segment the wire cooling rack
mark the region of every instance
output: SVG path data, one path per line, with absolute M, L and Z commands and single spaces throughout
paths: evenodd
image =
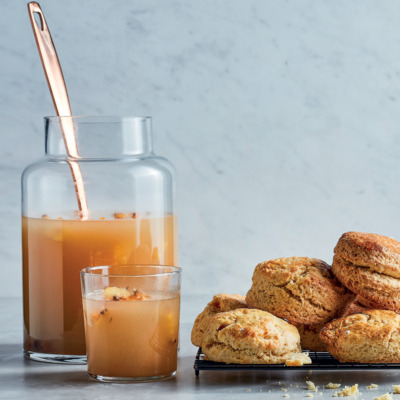
M 324 370 L 347 369 L 396 369 L 400 368 L 400 363 L 378 363 L 374 364 L 348 363 L 342 363 L 335 359 L 327 352 L 321 352 L 305 351 L 312 360 L 312 364 L 303 365 L 303 366 L 290 367 L 283 364 L 228 364 L 219 362 L 215 362 L 207 360 L 202 352 L 200 347 L 195 358 L 194 367 L 196 376 L 199 376 L 200 370 L 281 370 L 285 369 L 296 370 Z

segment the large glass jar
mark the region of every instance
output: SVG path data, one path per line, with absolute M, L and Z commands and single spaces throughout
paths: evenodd
M 85 361 L 85 344 L 79 271 L 84 267 L 123 264 L 146 264 L 177 265 L 177 219 L 174 208 L 175 174 L 173 166 L 164 158 L 156 156 L 152 150 L 151 119 L 147 117 L 120 118 L 116 117 L 47 117 L 45 121 L 45 157 L 26 168 L 22 177 L 22 236 L 23 258 L 24 336 L 24 353 L 27 358 L 42 361 L 79 363 Z M 74 127 L 78 157 L 67 156 L 63 138 L 63 124 L 72 122 Z M 77 194 L 86 198 L 89 213 L 82 213 Z M 77 169 L 84 182 L 78 194 L 76 187 Z

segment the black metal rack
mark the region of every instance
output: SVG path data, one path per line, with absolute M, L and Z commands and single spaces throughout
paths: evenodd
M 313 364 L 302 365 L 304 366 L 289 367 L 284 364 L 228 364 L 220 362 L 216 362 L 207 360 L 202 352 L 200 347 L 195 358 L 194 367 L 196 376 L 199 376 L 200 370 L 271 370 L 330 370 L 341 369 L 345 370 L 354 369 L 396 369 L 400 368 L 400 363 L 377 363 L 372 364 L 350 363 L 342 363 L 335 359 L 327 352 L 322 352 L 304 351 L 310 355 Z

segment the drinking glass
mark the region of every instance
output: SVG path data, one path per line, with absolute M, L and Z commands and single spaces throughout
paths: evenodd
M 88 372 L 91 377 L 102 382 L 141 382 L 165 379 L 176 375 L 177 361 L 179 325 L 181 268 L 172 266 L 148 265 L 120 265 L 118 266 L 105 266 L 86 268 L 81 271 L 81 280 L 88 366 Z

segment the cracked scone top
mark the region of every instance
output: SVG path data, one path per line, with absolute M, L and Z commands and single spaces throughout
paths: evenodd
M 245 297 L 241 295 L 235 294 L 230 295 L 230 294 L 221 293 L 214 296 L 212 300 L 208 303 L 204 310 L 198 315 L 194 323 L 191 333 L 191 340 L 193 345 L 200 347 L 202 346 L 202 343 L 204 332 L 207 327 L 209 323 L 210 318 L 217 313 L 228 311 L 240 308 L 249 308 L 245 301 Z
M 278 258 L 277 259 L 263 262 L 257 265 L 252 278 L 253 284 L 246 297 L 246 302 L 252 307 L 267 311 L 294 324 L 318 324 L 326 322 L 339 315 L 347 305 L 355 296 L 336 279 L 331 272 L 330 266 L 323 261 L 318 259 L 303 257 Z
M 400 362 L 400 315 L 392 311 L 384 310 L 366 310 L 361 313 L 354 314 L 334 320 L 326 325 L 320 334 L 321 339 L 327 344 L 327 348 L 330 353 L 341 362 L 378 363 L 396 363 Z
M 299 333 L 294 326 L 279 318 L 267 312 L 254 309 L 237 309 L 235 310 L 216 314 L 209 320 L 209 324 L 204 334 L 202 349 L 207 358 L 213 361 L 229 363 L 256 364 L 271 364 L 282 363 L 295 354 L 301 352 Z
M 368 307 L 389 309 L 395 311 L 400 311 L 400 243 L 392 238 L 375 234 L 356 232 L 347 232 L 341 236 L 334 250 L 335 255 L 333 260 L 332 271 L 341 282 L 351 290 L 358 294 L 359 301 L 364 305 Z

